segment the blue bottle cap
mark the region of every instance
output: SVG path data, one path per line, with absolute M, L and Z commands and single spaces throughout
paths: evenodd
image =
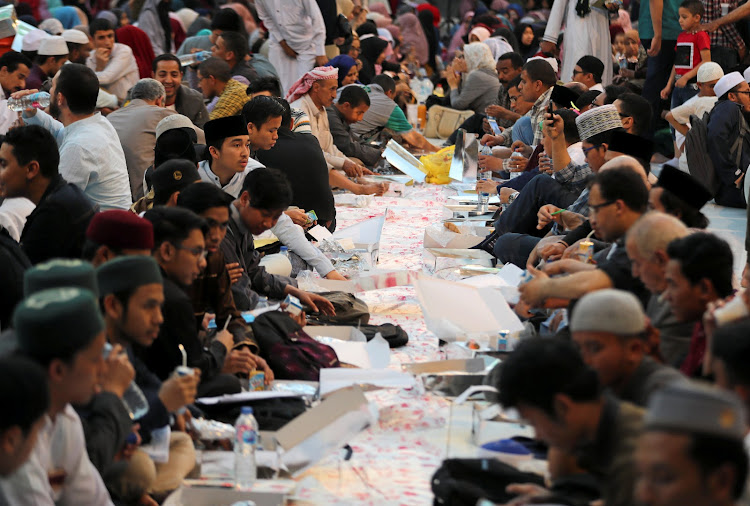
M 245 415 L 246 414 L 253 414 L 253 408 L 249 406 L 243 406 L 241 409 L 241 414 Z

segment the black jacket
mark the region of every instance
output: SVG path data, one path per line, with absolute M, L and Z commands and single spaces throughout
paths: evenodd
M 731 150 L 739 134 L 741 123 L 745 121 L 740 104 L 727 100 L 717 102 L 710 114 L 707 130 L 709 154 L 720 182 L 718 191 L 715 197 L 716 203 L 724 206 L 744 208 L 746 203 L 742 188 L 737 188 L 735 182 L 746 169 L 750 163 L 750 136 L 745 136 L 741 145 L 742 152 L 739 166 L 736 162 L 736 151 Z
M 85 240 L 85 233 L 90 221 L 98 210 L 98 206 L 91 201 L 80 188 L 64 180 L 61 175 L 57 175 L 51 181 L 41 200 L 27 218 L 21 237 L 21 246 L 33 265 L 54 258 L 80 258 Z
M 330 131 L 336 146 L 346 156 L 360 159 L 366 166 L 371 167 L 378 163 L 381 157 L 381 150 L 362 143 L 357 136 L 352 133 L 350 127 L 335 105 L 326 108 L 329 121 Z
M 0 291 L 0 330 L 4 330 L 10 327 L 14 308 L 23 298 L 23 281 L 24 273 L 31 265 L 30 261 L 19 245 L 8 233 L 5 229 L 0 228 L 0 277 L 3 287 Z
M 203 97 L 201 93 L 192 89 L 188 86 L 183 84 L 178 89 L 175 104 L 175 108 L 177 112 L 189 118 L 197 127 L 202 128 L 209 119 L 209 115 L 204 103 Z

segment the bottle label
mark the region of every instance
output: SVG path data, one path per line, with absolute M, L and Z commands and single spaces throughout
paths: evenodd
M 247 425 L 243 425 L 238 428 L 238 441 L 244 444 L 249 444 L 254 446 L 257 440 L 257 436 L 256 432 L 252 426 Z

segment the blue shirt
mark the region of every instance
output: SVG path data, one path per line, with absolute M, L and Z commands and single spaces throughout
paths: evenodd
M 675 41 L 682 30 L 679 24 L 679 20 L 678 9 L 682 0 L 663 0 L 662 25 L 662 40 Z M 640 4 L 639 25 L 639 35 L 641 39 L 652 39 L 654 36 L 654 32 L 651 19 L 651 14 L 648 0 L 642 0 Z

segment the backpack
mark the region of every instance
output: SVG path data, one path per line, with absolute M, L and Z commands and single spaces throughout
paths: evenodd
M 370 316 L 367 304 L 353 295 L 349 293 L 338 291 L 331 292 L 322 292 L 317 294 L 326 298 L 333 304 L 336 314 L 332 317 L 319 312 L 312 312 L 309 308 L 305 308 L 308 318 L 308 322 L 317 325 L 349 325 L 353 326 L 366 325 Z
M 374 338 L 377 333 L 380 333 L 383 338 L 388 342 L 390 348 L 395 348 L 403 346 L 408 343 L 408 335 L 400 326 L 388 323 L 378 325 L 361 325 L 357 328 L 364 334 L 368 341 Z
M 708 189 L 712 196 L 716 195 L 719 189 L 720 181 L 708 152 L 707 126 L 711 115 L 707 111 L 701 119 L 694 115 L 690 116 L 690 128 L 685 139 L 685 152 L 690 174 Z M 737 136 L 732 144 L 730 154 L 734 159 L 737 167 L 744 172 L 747 168 L 741 166 L 742 150 L 744 138 L 750 134 L 750 130 L 744 118 L 740 113 L 740 128 Z
M 320 369 L 340 366 L 338 358 L 334 350 L 330 347 L 315 340 L 305 333 L 302 329 L 288 314 L 278 311 L 270 311 L 260 315 L 250 324 L 259 347 L 261 357 L 265 359 L 277 379 L 319 381 L 319 375 Z

